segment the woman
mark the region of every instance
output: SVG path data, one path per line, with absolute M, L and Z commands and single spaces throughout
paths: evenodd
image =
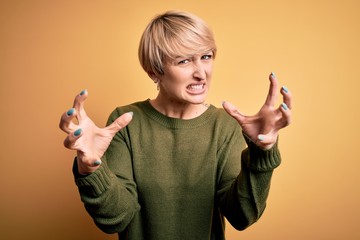
M 224 216 L 237 230 L 242 230 L 257 221 L 264 211 L 273 171 L 280 163 L 280 154 L 277 145 L 278 131 L 290 123 L 291 95 L 285 86 L 280 90 L 284 100 L 280 107 L 273 107 L 277 96 L 277 81 L 274 74 L 270 74 L 270 89 L 265 104 L 255 116 L 248 117 L 241 114 L 234 106 L 227 102 L 222 103 L 225 110 L 205 104 L 212 78 L 213 62 L 216 55 L 216 46 L 212 32 L 202 20 L 190 13 L 170 11 L 154 18 L 146 28 L 141 39 L 139 49 L 140 64 L 157 86 L 158 92 L 156 98 L 138 102 L 115 109 L 110 116 L 106 128 L 99 128 L 88 118 L 84 109 L 84 102 L 88 95 L 85 89 L 75 99 L 73 108 L 63 114 L 59 127 L 68 134 L 63 145 L 78 152 L 73 169 L 75 180 L 86 209 L 92 217 L 99 228 L 108 233 L 118 233 L 121 239 L 197 239 L 224 239 Z M 78 118 L 78 125 L 72 122 L 73 118 Z

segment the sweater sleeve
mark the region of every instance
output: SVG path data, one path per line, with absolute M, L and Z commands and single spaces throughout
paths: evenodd
M 228 143 L 224 155 L 225 161 L 220 180 L 220 184 L 217 193 L 221 213 L 225 216 L 232 226 L 238 230 L 243 230 L 257 221 L 261 216 L 266 207 L 266 203 L 269 192 L 271 179 L 273 171 L 276 167 L 280 165 L 281 159 L 277 142 L 270 150 L 264 150 L 260 148 L 244 135 L 246 142 L 248 146 L 241 153 L 241 146 L 243 142 L 243 138 L 237 137 Z M 239 165 L 239 155 L 241 155 L 241 168 L 239 174 L 239 168 L 233 167 Z
M 75 182 L 78 187 L 81 199 L 84 204 L 87 211 L 93 219 L 96 225 L 103 231 L 107 233 L 115 233 L 124 231 L 133 218 L 135 214 L 141 208 L 138 203 L 136 185 L 133 176 L 131 156 L 128 144 L 125 142 L 124 132 L 119 131 L 115 136 L 102 159 L 102 164 L 96 171 L 84 177 L 78 173 L 76 160 L 73 169 L 73 173 L 75 177 Z M 117 116 L 113 113 L 109 119 L 108 124 L 112 122 Z

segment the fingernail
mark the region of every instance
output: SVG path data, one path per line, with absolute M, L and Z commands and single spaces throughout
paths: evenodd
M 80 96 L 84 95 L 85 94 L 87 90 L 85 90 L 87 89 L 83 90 L 80 92 Z
M 82 131 L 82 129 L 80 128 L 78 129 L 74 132 L 74 136 L 76 137 L 80 135 Z
M 288 93 L 289 90 L 288 89 L 286 86 L 283 86 L 282 89 L 285 93 Z
M 132 117 L 134 114 L 132 111 L 127 113 L 131 114 Z
M 66 114 L 69 116 L 70 116 L 74 113 L 75 109 L 74 108 L 70 108 L 72 109 L 68 110 Z
M 258 135 L 258 140 L 263 141 L 264 140 L 264 136 L 262 135 Z
M 271 74 L 273 77 L 277 77 L 276 76 L 274 72 L 271 72 Z
M 222 101 L 221 105 L 222 103 L 222 107 L 224 105 L 226 101 Z
M 288 106 L 284 103 L 281 104 L 281 105 L 284 110 L 288 110 Z
M 93 164 L 94 166 L 98 166 L 101 165 L 101 160 L 96 160 Z

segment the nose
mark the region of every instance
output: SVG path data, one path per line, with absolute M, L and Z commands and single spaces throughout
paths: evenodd
M 206 74 L 205 69 L 201 62 L 195 62 L 194 64 L 194 68 L 193 77 L 196 79 L 200 81 L 200 80 L 204 80 L 206 78 Z

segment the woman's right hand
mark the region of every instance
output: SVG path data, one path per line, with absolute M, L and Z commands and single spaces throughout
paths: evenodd
M 103 128 L 97 127 L 91 119 L 87 115 L 84 109 L 84 103 L 89 93 L 85 90 L 75 97 L 73 107 L 62 115 L 59 126 L 62 130 L 68 134 L 64 141 L 64 146 L 69 149 L 76 150 L 77 152 L 77 162 L 79 173 L 83 175 L 89 174 L 95 171 L 101 163 L 101 159 L 113 138 L 118 131 L 128 125 L 132 119 L 132 114 L 131 112 L 123 114 L 107 127 Z M 74 118 L 77 118 L 77 123 L 73 123 Z

